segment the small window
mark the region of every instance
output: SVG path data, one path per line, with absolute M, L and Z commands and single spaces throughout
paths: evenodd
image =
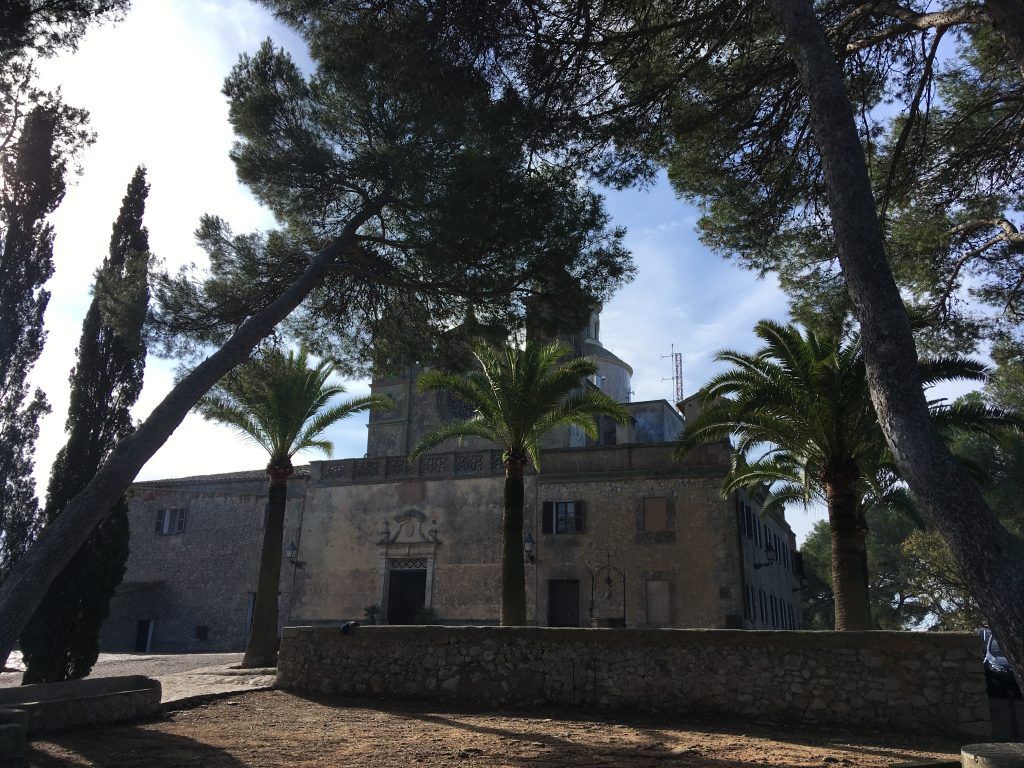
M 570 502 L 544 502 L 543 507 L 542 534 L 567 534 L 582 533 L 584 529 L 584 502 L 579 500 Z
M 651 532 L 665 531 L 669 529 L 667 499 L 663 497 L 646 497 L 643 500 L 644 531 Z
M 195 629 L 195 636 L 197 640 L 204 641 L 208 640 L 208 625 L 197 625 Z
M 184 530 L 186 519 L 186 510 L 183 508 L 171 508 L 169 509 L 158 510 L 156 518 L 156 533 L 160 535 L 172 535 L 181 534 Z

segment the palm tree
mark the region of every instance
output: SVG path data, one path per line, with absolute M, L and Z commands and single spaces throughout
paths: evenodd
M 859 341 L 819 337 L 813 332 L 765 320 L 758 323 L 753 331 L 766 345 L 752 355 L 725 350 L 715 358 L 732 366 L 712 379 L 702 393 L 705 410 L 686 427 L 675 451 L 678 459 L 699 445 L 738 436 L 733 465 L 723 484 L 723 494 L 762 484 L 773 486 L 764 508 L 796 500 L 806 505 L 815 500 L 826 502 L 831 536 L 836 630 L 871 630 L 866 559 L 867 512 L 876 507 L 898 507 L 911 512 L 914 507 L 892 461 L 871 400 Z M 1017 417 L 977 403 L 932 403 L 932 416 L 945 431 L 988 432 L 1020 423 Z M 982 380 L 987 373 L 984 365 L 961 356 L 920 362 L 920 378 L 925 387 L 953 379 Z
M 603 415 L 625 424 L 630 417 L 626 408 L 601 391 L 587 385 L 584 379 L 597 373 L 597 365 L 585 358 L 564 359 L 571 351 L 566 344 L 526 342 L 525 347 L 506 346 L 502 350 L 481 344 L 472 351 L 481 369 L 463 376 L 436 370 L 426 372 L 418 379 L 419 392 L 445 390 L 455 394 L 475 411 L 469 420 L 450 423 L 424 437 L 410 455 L 410 460 L 450 439 L 472 437 L 483 438 L 501 447 L 505 473 L 504 495 L 501 600 L 501 625 L 522 625 L 526 623 L 526 599 L 523 548 L 524 471 L 529 462 L 539 471 L 541 438 L 554 428 L 565 425 L 576 426 L 593 439 L 598 435 L 595 416 Z
M 232 371 L 196 406 L 204 418 L 229 425 L 247 439 L 255 442 L 269 453 L 266 471 L 270 479 L 267 512 L 251 631 L 242 665 L 246 667 L 275 666 L 277 661 L 278 597 L 288 481 L 294 470 L 291 459 L 298 451 L 317 449 L 331 456 L 334 445 L 321 436 L 327 428 L 353 414 L 372 408 L 388 409 L 394 405 L 390 398 L 376 395 L 355 398 L 330 406 L 331 399 L 345 392 L 344 386 L 327 383 L 335 371 L 334 365 L 326 361 L 312 366 L 305 348 L 297 353 L 271 348 Z

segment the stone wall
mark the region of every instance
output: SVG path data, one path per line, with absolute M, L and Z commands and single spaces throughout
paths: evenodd
M 159 680 L 137 675 L 100 678 L 92 678 L 55 683 L 37 684 L 0 689 L 0 723 L 7 721 L 18 722 L 30 735 L 86 725 L 103 724 L 141 718 L 155 714 L 160 709 L 161 687 Z
M 105 651 L 130 651 L 135 650 L 209 652 L 243 648 L 247 640 L 250 604 L 256 588 L 267 498 L 267 481 L 264 471 L 227 474 L 134 484 L 129 510 L 130 552 L 124 579 L 112 601 L 111 612 L 101 632 L 101 648 Z M 289 496 L 283 544 L 285 548 L 297 537 L 307 481 L 303 467 L 289 483 Z M 173 508 L 188 510 L 183 531 L 174 535 L 157 534 L 154 524 L 158 511 Z M 286 560 L 282 563 L 281 596 L 281 624 L 288 623 L 287 611 L 295 571 Z M 148 649 L 137 648 L 140 621 L 152 621 L 151 642 Z
M 358 696 L 401 697 L 488 706 L 547 705 L 617 708 L 682 715 L 703 714 L 754 721 L 799 723 L 985 738 L 992 733 L 983 670 L 976 657 L 976 639 L 972 634 L 875 632 L 861 633 L 700 630 L 601 630 L 530 628 L 409 626 L 405 627 L 362 627 L 346 636 L 338 628 L 286 627 L 278 667 L 278 685 L 286 689 Z

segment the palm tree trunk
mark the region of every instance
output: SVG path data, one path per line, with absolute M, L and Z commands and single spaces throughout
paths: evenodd
M 294 470 L 290 467 L 267 471 L 271 478 L 268 497 L 268 510 L 263 540 L 251 631 L 241 667 L 276 667 L 278 646 L 278 604 L 284 528 L 287 500 L 288 478 Z
M 380 210 L 380 206 L 368 205 L 347 224 L 342 233 L 313 258 L 304 272 L 279 296 L 244 322 L 225 344 L 180 380 L 133 433 L 119 442 L 89 483 L 66 505 L 12 569 L 0 588 L 0 658 L 7 658 L 17 639 L 52 583 L 115 503 L 128 489 L 140 470 L 165 442 L 203 395 L 222 377 L 249 356 L 253 349 L 319 285 L 330 272 L 339 256 L 355 245 L 357 229 Z
M 866 561 L 866 529 L 860 510 L 855 483 L 846 478 L 826 482 L 826 497 L 828 506 L 832 554 L 832 573 L 835 615 L 835 630 L 840 631 L 859 631 L 872 629 Z
M 1002 526 L 982 496 L 976 483 L 951 454 L 933 423 L 918 377 L 916 348 L 904 304 L 886 257 L 882 228 L 877 215 L 865 157 L 842 74 L 830 41 L 816 18 L 811 0 L 769 0 L 769 4 L 781 25 L 809 103 L 814 138 L 822 159 L 837 249 L 847 287 L 860 324 L 872 397 L 878 417 L 898 467 L 927 517 L 934 522 L 969 581 L 970 590 L 993 627 L 1018 677 L 1024 679 L 1024 555 L 1024 545 Z
M 526 596 L 523 548 L 524 490 L 524 462 L 512 460 L 507 463 L 504 490 L 501 602 L 500 622 L 502 626 L 521 626 L 526 624 Z

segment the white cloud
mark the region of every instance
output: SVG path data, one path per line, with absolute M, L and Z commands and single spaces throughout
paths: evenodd
M 145 163 L 151 188 L 145 219 L 153 252 L 170 267 L 205 260 L 192 235 L 202 213 L 221 214 L 238 232 L 269 226 L 273 219 L 237 181 L 228 153 L 233 140 L 221 84 L 242 51 L 253 51 L 268 35 L 303 55 L 293 36 L 257 5 L 245 0 L 219 2 L 146 0 L 137 4 L 121 24 L 92 29 L 77 52 L 44 64 L 42 76 L 46 86 L 60 86 L 68 103 L 88 109 L 98 141 L 82 155 L 83 174 L 70 189 L 53 219 L 56 228 L 55 275 L 47 286 L 53 292 L 46 318 L 49 337 L 32 379 L 47 392 L 55 410 L 43 423 L 37 449 L 37 482 L 42 493 L 52 459 L 64 441 L 63 427 L 68 403 L 67 377 L 72 366 L 94 272 L 107 252 L 111 228 L 135 166 Z M 190 416 L 143 470 L 140 478 L 176 476 L 259 467 L 266 463 L 261 451 L 238 440 L 226 429 Z M 143 419 L 171 387 L 173 364 L 149 358 L 144 391 L 133 415 Z

